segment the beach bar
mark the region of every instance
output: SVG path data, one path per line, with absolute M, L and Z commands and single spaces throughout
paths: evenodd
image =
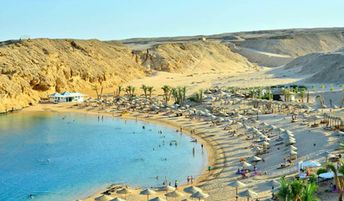
M 67 92 L 67 91 L 60 94 L 61 93 L 54 93 L 50 95 L 49 96 L 49 101 L 53 103 L 57 103 L 72 102 L 83 102 L 84 100 L 85 95 L 78 92 Z

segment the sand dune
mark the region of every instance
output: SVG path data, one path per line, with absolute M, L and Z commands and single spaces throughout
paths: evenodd
M 339 84 L 344 83 L 344 53 L 336 52 L 332 53 L 316 53 L 307 55 L 296 59 L 286 65 L 285 69 L 293 70 L 297 73 L 303 75 L 313 75 L 306 79 L 305 78 L 305 82 L 316 83 L 335 83 Z

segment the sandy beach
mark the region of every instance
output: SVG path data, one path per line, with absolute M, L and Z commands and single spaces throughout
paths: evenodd
M 197 139 L 200 143 L 204 144 L 209 156 L 208 161 L 209 166 L 213 167 L 210 173 L 206 168 L 193 185 L 197 186 L 210 195 L 207 200 L 217 201 L 228 200 L 235 200 L 235 188 L 227 185 L 231 182 L 239 180 L 247 185 L 244 189 L 250 188 L 259 193 L 259 199 L 263 200 L 271 197 L 271 181 L 276 180 L 285 175 L 293 175 L 297 174 L 297 161 L 310 160 L 325 161 L 326 153 L 334 151 L 338 146 L 339 138 L 330 131 L 324 131 L 321 127 L 315 128 L 310 128 L 307 120 L 301 117 L 297 122 L 291 123 L 291 115 L 287 113 L 260 115 L 259 120 L 255 120 L 255 114 L 250 121 L 246 121 L 245 125 L 264 131 L 263 123 L 275 126 L 282 129 L 288 129 L 295 135 L 296 143 L 294 146 L 298 148 L 298 158 L 289 166 L 285 168 L 279 168 L 280 164 L 285 163 L 286 158 L 288 158 L 288 150 L 285 146 L 278 143 L 274 143 L 278 134 L 274 132 L 269 132 L 271 140 L 268 151 L 259 156 L 265 160 L 256 164 L 257 173 L 244 178 L 236 173 L 241 166 L 241 159 L 250 160 L 253 154 L 252 147 L 255 143 L 253 139 L 249 139 L 248 131 L 239 124 L 219 124 L 215 125 L 210 121 L 199 119 L 191 119 L 185 116 L 179 117 L 162 113 L 157 114 L 134 112 L 136 111 L 129 112 L 123 115 L 120 111 L 115 112 L 106 107 L 101 107 L 87 106 L 80 104 L 43 104 L 25 109 L 23 112 L 38 111 L 73 112 L 83 113 L 128 119 L 135 119 L 160 124 L 178 129 L 183 128 L 183 133 L 191 136 Z M 130 201 L 133 200 L 141 201 L 146 200 L 146 197 L 138 194 L 142 189 L 135 187 L 129 187 L 130 192 L 125 198 Z M 99 192 L 86 198 L 82 198 L 82 200 L 92 201 L 108 189 L 100 189 Z M 331 200 L 332 195 L 324 194 L 321 200 Z M 164 197 L 165 191 L 159 191 L 154 196 Z M 124 197 L 121 194 L 111 193 L 112 197 Z M 124 186 L 112 186 L 110 189 L 119 189 Z M 243 108 L 248 106 L 244 102 L 238 105 Z M 185 196 L 175 199 L 179 201 L 189 196 Z M 186 185 L 177 188 L 181 191 Z M 196 133 L 191 134 L 191 130 L 195 130 Z M 239 200 L 244 200 L 247 198 L 239 198 Z M 223 106 L 230 108 L 234 106 Z M 235 130 L 235 134 L 230 134 Z

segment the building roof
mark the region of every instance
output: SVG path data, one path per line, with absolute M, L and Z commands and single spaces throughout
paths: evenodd
M 60 94 L 56 92 L 48 96 L 51 97 L 68 97 L 83 96 L 87 96 L 79 92 L 70 92 L 66 91 Z

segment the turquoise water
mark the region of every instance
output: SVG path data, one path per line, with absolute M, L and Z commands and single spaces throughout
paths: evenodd
M 96 116 L 81 114 L 42 112 L 16 113 L 9 115 L 0 116 L 0 201 L 16 201 L 29 200 L 30 193 L 35 197 L 31 200 L 65 201 L 84 197 L 112 183 L 126 183 L 130 185 L 145 187 L 161 185 L 165 177 L 173 184 L 176 179 L 180 184 L 185 183 L 187 175 L 198 176 L 207 163 L 207 154 L 202 151 L 199 144 L 192 143 L 190 137 L 177 133 L 174 129 L 133 120 L 129 121 L 107 117 L 99 121 Z M 178 145 L 170 145 L 170 141 L 176 141 Z M 195 156 L 191 151 L 195 147 Z M 158 134 L 161 129 L 162 134 Z

